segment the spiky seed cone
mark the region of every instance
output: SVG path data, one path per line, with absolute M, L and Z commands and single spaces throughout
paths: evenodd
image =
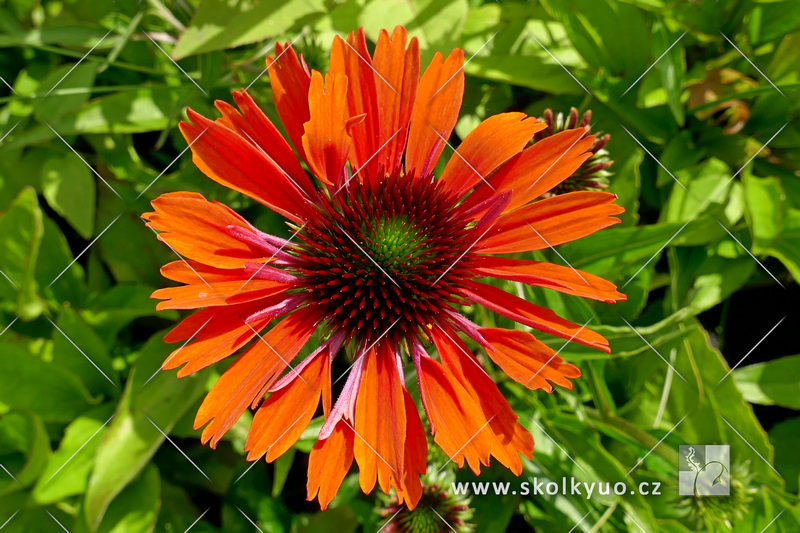
M 590 150 L 592 154 L 578 169 L 575 173 L 550 191 L 546 196 L 553 196 L 573 191 L 594 190 L 602 190 L 609 186 L 609 177 L 613 174 L 607 170 L 614 162 L 605 148 L 610 139 L 610 135 L 602 132 L 594 132 L 596 139 Z M 534 140 L 537 141 L 563 131 L 578 128 L 584 128 L 587 135 L 592 134 L 591 125 L 592 111 L 588 110 L 579 118 L 578 110 L 572 106 L 567 117 L 560 112 L 556 116 L 550 108 L 545 110 L 542 119 L 549 126 L 535 135 Z
M 473 512 L 469 505 L 469 498 L 459 495 L 455 495 L 437 483 L 430 484 L 423 483 L 423 493 L 419 503 L 411 512 L 404 506 L 398 506 L 394 498 L 380 512 L 383 517 L 391 520 L 383 529 L 388 533 L 449 533 L 453 531 L 457 533 L 471 533 L 474 528 L 468 521 L 472 516 Z
M 466 304 L 454 291 L 460 281 L 476 277 L 470 271 L 470 247 L 468 222 L 457 208 L 457 198 L 443 191 L 440 183 L 431 176 L 416 179 L 397 170 L 374 184 L 353 179 L 339 192 L 324 200 L 321 216 L 300 230 L 294 252 L 307 265 L 294 271 L 304 279 L 305 290 L 313 294 L 315 304 L 322 307 L 331 333 L 342 331 L 349 337 L 369 343 L 371 335 L 379 335 L 389 330 L 386 339 L 397 344 L 411 335 L 426 338 L 429 325 L 442 320 L 440 313 L 443 308 Z

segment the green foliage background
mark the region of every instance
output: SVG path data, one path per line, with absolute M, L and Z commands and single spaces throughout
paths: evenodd
M 247 87 L 277 124 L 263 61 L 276 40 L 293 41 L 313 68 L 325 70 L 329 39 L 362 26 L 373 43 L 379 29 L 403 24 L 420 39 L 424 65 L 436 51 L 462 47 L 467 51 L 467 89 L 454 143 L 486 116 L 511 109 L 539 116 L 545 110 L 593 109 L 593 129 L 612 133 L 609 149 L 615 161 L 611 189 L 626 208 L 622 225 L 535 257 L 570 264 L 623 285 L 629 301 L 611 307 L 536 289 L 508 287 L 604 334 L 611 342 L 611 356 L 547 339 L 584 372 L 573 392 L 532 393 L 492 372 L 538 442 L 533 461 L 526 461 L 524 476 L 558 480 L 567 475 L 587 481 L 662 482 L 662 496 L 551 497 L 489 496 L 473 498 L 475 531 L 742 531 L 800 531 L 797 446 L 800 441 L 800 347 L 795 339 L 800 268 L 800 124 L 800 4 L 794 0 L 670 1 L 291 0 L 284 2 L 205 0 L 120 0 L 115 2 L 7 0 L 0 3 L 0 266 L 0 527 L 5 532 L 84 532 L 217 531 L 328 532 L 376 531 L 384 524 L 375 495 L 363 496 L 351 474 L 328 513 L 305 501 L 305 466 L 314 431 L 274 465 L 258 464 L 248 472 L 242 449 L 250 418 L 247 414 L 214 452 L 202 446 L 191 422 L 201 398 L 228 363 L 182 380 L 156 370 L 172 348 L 160 340 L 179 315 L 173 311 L 156 314 L 149 293 L 164 284 L 158 268 L 175 257 L 138 218 L 159 193 L 188 189 L 225 202 L 266 231 L 287 234 L 279 217 L 206 179 L 192 164 L 176 127 L 187 106 L 211 117 L 214 98 L 230 100 L 230 90 Z M 738 497 L 699 504 L 676 495 L 679 444 L 730 444 Z M 501 467 L 490 467 L 482 481 L 516 480 Z

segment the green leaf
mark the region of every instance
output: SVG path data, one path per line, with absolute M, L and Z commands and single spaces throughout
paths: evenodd
M 39 89 L 46 97 L 34 101 L 34 111 L 37 118 L 53 124 L 66 114 L 78 108 L 88 100 L 90 92 L 82 89 L 92 88 L 94 84 L 96 68 L 92 63 L 84 62 L 76 66 L 72 64 L 62 65 L 46 76 L 39 84 Z M 68 94 L 46 94 L 55 89 Z M 69 90 L 79 89 L 70 95 Z
M 13 533 L 52 532 L 63 531 L 43 509 L 34 507 L 27 507 L 28 494 L 24 492 L 16 492 L 3 496 L 0 500 L 0 525 L 3 525 L 2 533 Z M 56 507 L 49 510 L 60 523 L 69 523 L 69 515 Z
M 729 167 L 723 162 L 714 158 L 708 158 L 699 164 L 676 172 L 675 177 L 683 186 L 673 182 L 672 192 L 663 212 L 663 222 L 684 222 L 710 211 L 722 209 L 721 208 L 726 199 L 725 192 L 731 184 Z
M 783 482 L 766 462 L 772 460 L 773 451 L 765 433 L 750 407 L 739 391 L 732 376 L 723 379 L 728 371 L 725 361 L 719 351 L 711 346 L 707 333 L 698 326 L 692 326 L 676 356 L 674 366 L 688 382 L 685 382 L 676 376 L 673 380 L 666 405 L 665 418 L 675 423 L 689 414 L 676 430 L 686 444 L 711 443 L 728 443 L 731 447 L 731 459 L 733 464 L 749 460 L 751 471 L 757 473 L 755 482 L 778 488 Z M 666 374 L 663 366 L 652 373 L 655 383 L 661 385 Z M 638 422 L 645 424 L 653 423 L 646 408 L 641 408 Z M 651 389 L 654 393 L 652 401 L 659 402 L 662 387 L 656 386 Z
M 768 254 L 780 260 L 796 280 L 800 279 L 800 209 L 789 207 L 784 189 L 784 184 L 776 178 L 760 178 L 748 177 L 745 181 L 747 208 L 746 214 L 751 226 L 754 240 L 752 251 L 756 254 Z
M 154 232 L 146 228 L 139 215 L 133 212 L 124 212 L 108 229 L 102 238 L 97 243 L 97 250 L 118 283 L 148 284 L 158 286 L 164 283 L 159 271 L 162 265 L 177 258 L 174 253 L 157 239 Z M 100 197 L 107 201 L 100 201 L 98 221 L 100 226 L 106 226 L 111 223 L 124 207 L 119 199 L 108 194 Z
M 33 320 L 44 310 L 44 304 L 37 294 L 37 286 L 34 276 L 35 267 L 43 234 L 43 217 L 39 207 L 35 191 L 31 188 L 24 188 L 7 211 L 0 216 L 0 269 L 5 279 L 0 279 L 0 298 L 16 302 L 14 312 L 24 320 Z
M 800 28 L 800 4 L 792 0 L 784 0 L 754 5 L 750 18 L 749 33 L 754 44 L 762 44 L 796 31 Z
M 52 127 L 62 136 L 97 133 L 137 133 L 164 130 L 170 124 L 170 120 L 177 115 L 181 107 L 190 103 L 187 96 L 183 95 L 186 100 L 181 101 L 181 93 L 172 87 L 144 87 L 120 92 L 95 99 L 76 110 L 65 115 L 55 123 L 51 123 Z M 17 136 L 7 145 L 8 149 L 18 148 L 59 139 L 45 124 L 31 129 Z
M 96 450 L 108 430 L 106 425 L 113 411 L 111 404 L 105 404 L 79 417 L 68 426 L 58 448 L 52 455 L 37 482 L 31 494 L 31 501 L 42 506 L 57 502 L 65 498 L 84 493 L 88 484 L 89 475 L 92 469 Z
M 109 345 L 113 342 L 120 330 L 135 319 L 147 316 L 157 316 L 169 320 L 176 320 L 180 317 L 177 312 L 166 311 L 156 312 L 155 303 L 150 297 L 154 288 L 140 285 L 117 285 L 88 302 L 87 308 L 81 312 L 81 316 L 88 325 Z
M 296 454 L 296 448 L 293 447 L 278 458 L 275 462 L 275 471 L 273 480 L 272 497 L 275 498 L 279 497 L 287 480 L 289 472 Z
M 617 74 L 623 74 L 632 83 L 648 68 L 654 58 L 649 57 L 652 49 L 649 25 L 638 7 L 626 3 L 603 0 L 547 0 L 545 4 L 555 17 L 563 23 L 572 43 L 588 64 L 606 68 Z
M 512 93 L 509 85 L 491 83 L 476 79 L 470 76 L 466 78 L 465 92 L 459 119 L 455 129 L 457 135 L 462 139 L 476 127 L 482 120 L 499 111 L 507 109 L 512 101 Z
M 79 378 L 69 371 L 54 364 L 45 362 L 17 346 L 6 343 L 0 343 L 0 413 L 12 407 L 28 409 L 40 416 L 46 422 L 70 422 L 87 410 L 95 403 Z
M 324 14 L 322 2 L 315 3 L 303 0 L 291 0 L 284 2 L 256 2 L 252 0 L 239 1 L 221 0 L 204 0 L 200 4 L 190 26 L 180 38 L 171 55 L 176 60 L 192 55 L 233 47 L 264 40 L 281 35 L 295 29 L 300 32 L 298 21 L 310 22 Z
M 96 194 L 96 187 L 94 178 L 88 166 L 72 153 L 65 153 L 63 157 L 49 158 L 44 164 L 42 170 L 42 191 L 50 206 L 73 226 L 81 236 L 88 240 L 92 237 L 94 226 Z
M 588 470 L 588 481 L 602 480 L 613 483 L 624 482 L 627 487 L 624 496 L 612 496 L 611 501 L 619 500 L 622 506 L 632 518 L 648 531 L 657 531 L 655 518 L 645 497 L 637 491 L 633 495 L 633 480 L 625 477 L 628 469 L 620 463 L 619 459 L 602 445 L 598 434 L 583 421 L 573 416 L 559 416 L 553 420 L 553 424 L 557 429 L 558 440 L 560 444 L 570 450 L 572 455 Z M 547 437 L 542 436 L 538 438 L 539 443 Z M 582 477 L 578 473 L 573 471 L 575 477 Z
M 775 178 L 758 178 L 751 176 L 744 176 L 743 179 L 747 211 L 749 221 L 755 244 L 762 248 L 768 248 L 777 238 L 782 226 L 782 206 L 784 198 L 783 189 L 779 180 Z
M 611 353 L 607 354 L 596 349 L 572 342 L 566 344 L 564 339 L 548 337 L 540 340 L 557 350 L 563 348 L 560 354 L 567 360 L 573 360 L 620 358 L 625 358 L 650 354 L 654 356 L 653 348 L 663 355 L 680 343 L 689 333 L 684 329 L 675 326 L 689 314 L 687 310 L 682 310 L 652 325 L 642 326 L 634 323 L 635 331 L 631 329 L 628 325 L 616 326 L 603 325 L 595 326 L 590 322 L 588 327 L 604 336 L 610 343 Z M 639 335 L 647 339 L 651 346 L 644 342 Z
M 537 56 L 523 55 L 493 55 L 485 57 L 475 57 L 465 67 L 465 72 L 470 75 L 484 78 L 488 80 L 526 87 L 537 90 L 551 92 L 557 94 L 583 94 L 583 89 L 559 65 L 555 63 L 547 56 L 541 54 Z
M 83 513 L 79 513 L 76 519 L 76 526 L 71 533 L 87 533 L 92 530 L 98 533 L 150 533 L 154 531 L 160 507 L 161 489 L 161 482 L 158 470 L 153 464 L 147 464 L 141 472 L 125 488 L 109 506 L 102 521 L 97 529 L 88 529 L 83 517 Z
M 173 373 L 157 372 L 162 362 L 174 348 L 161 341 L 163 334 L 156 334 L 145 345 L 132 371 L 108 432 L 97 451 L 93 470 L 86 493 L 84 511 L 90 529 L 96 531 L 111 503 L 147 464 L 164 440 L 163 432 L 168 434 L 174 425 L 203 392 L 203 381 L 195 375 L 177 381 Z
M 387 2 L 380 0 L 367 2 L 358 17 L 358 25 L 363 26 L 366 34 L 372 41 L 376 41 L 381 29 L 390 31 L 398 24 L 406 27 L 410 36 L 418 37 L 423 56 L 432 55 L 432 50 L 440 50 L 444 54 L 461 43 L 461 35 L 467 15 L 468 5 L 466 0 L 410 0 L 406 2 Z
M 784 214 L 784 226 L 779 238 L 770 247 L 763 250 L 766 253 L 779 259 L 789 271 L 795 280 L 800 280 L 800 210 L 794 209 L 789 209 Z
M 673 293 L 673 301 L 679 305 L 693 309 L 695 313 L 706 310 L 722 302 L 747 282 L 758 265 L 736 242 L 729 238 L 721 241 L 715 246 L 677 248 L 673 249 L 675 259 L 671 262 L 671 289 Z
M 626 278 L 622 281 L 627 281 L 650 259 L 649 268 L 653 267 L 658 258 L 659 251 L 667 244 L 675 245 L 690 239 L 697 235 L 704 241 L 712 239 L 724 231 L 715 221 L 711 227 L 708 219 L 694 219 L 681 230 L 683 223 L 672 223 L 633 227 L 611 228 L 605 229 L 591 236 L 559 247 L 559 251 L 570 263 L 574 268 L 588 271 L 612 280 Z M 705 230 L 714 226 L 718 228 L 715 234 Z
M 299 528 L 299 533 L 353 533 L 359 528 L 359 522 L 355 513 L 350 507 L 340 507 L 338 508 L 313 514 L 309 520 L 306 526 Z
M 800 409 L 800 382 L 796 376 L 800 376 L 800 355 L 779 358 L 763 363 L 759 363 L 736 369 L 733 373 L 736 383 L 746 401 L 757 404 L 766 405 L 777 405 L 794 409 Z
M 800 449 L 800 418 L 795 417 L 778 423 L 769 431 L 770 441 L 775 445 L 775 467 L 780 471 L 786 482 L 786 490 L 795 493 L 798 491 L 798 479 L 800 475 L 800 464 L 797 460 L 797 450 Z
M 68 25 L 66 26 L 58 26 L 31 30 L 26 33 L 18 33 L 11 35 L 0 35 L 0 47 L 14 47 L 51 45 L 64 45 L 89 48 L 98 43 L 107 31 L 99 31 L 97 25 L 88 26 Z M 113 40 L 110 35 L 108 41 Z
M 43 423 L 34 413 L 24 410 L 13 410 L 0 417 L 0 462 L 4 469 L 12 473 L 15 479 L 11 479 L 8 475 L 0 476 L 0 497 L 4 497 L 7 493 L 27 487 L 35 481 L 45 467 L 51 452 L 49 439 Z
M 64 235 L 56 224 L 49 218 L 45 217 L 43 221 L 44 231 L 40 246 L 45 252 L 46 261 L 41 258 L 36 263 L 35 276 L 45 295 L 54 297 L 58 303 L 80 307 L 87 295 L 86 286 L 83 279 L 83 268 L 78 262 L 73 262 L 74 258 Z
M 492 533 L 498 531 L 506 531 L 511 520 L 519 506 L 520 502 L 525 500 L 519 495 L 509 493 L 504 494 L 488 491 L 487 494 L 471 500 L 470 505 L 474 512 L 470 523 L 475 525 L 475 533 Z M 478 478 L 471 473 L 466 473 L 462 481 L 488 482 L 503 482 L 508 481 L 508 473 L 496 470 L 484 470 Z
M 76 312 L 69 308 L 63 308 L 56 324 L 58 328 L 53 330 L 53 362 L 79 376 L 88 390 L 94 394 L 102 394 L 108 396 L 117 396 L 119 392 L 119 378 L 112 366 L 112 362 L 107 347 L 101 338 L 83 322 Z
M 97 99 L 79 109 L 78 111 L 63 118 L 56 129 L 62 135 L 81 133 L 135 133 L 160 130 L 165 128 L 179 105 L 179 92 L 173 88 L 163 87 L 144 87 L 138 90 L 121 92 Z
M 647 303 L 654 274 L 651 270 L 646 268 L 635 277 L 624 288 L 623 293 L 627 296 L 627 300 L 615 303 L 611 305 L 603 303 L 594 307 L 594 311 L 601 323 L 605 323 L 620 324 L 620 316 L 630 321 L 635 319 L 642 311 Z M 588 320 L 588 316 L 582 320 L 584 321 Z
M 161 489 L 161 505 L 158 518 L 157 531 L 170 531 L 178 533 L 191 530 L 191 533 L 217 533 L 218 530 L 205 521 L 196 521 L 204 514 L 204 510 L 198 507 L 191 499 L 187 491 L 195 492 L 195 487 L 184 484 L 180 486 L 174 485 L 162 478 Z
M 656 69 L 660 72 L 661 83 L 666 92 L 668 105 L 678 125 L 683 126 L 685 118 L 683 105 L 681 101 L 682 83 L 684 67 L 683 50 L 680 43 L 673 45 L 680 36 L 674 35 L 668 31 L 664 24 L 659 24 L 654 33 L 654 58 L 660 58 L 656 64 Z

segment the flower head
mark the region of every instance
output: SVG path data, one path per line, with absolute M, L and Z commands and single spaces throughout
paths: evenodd
M 548 197 L 569 192 L 584 190 L 602 190 L 609 186 L 609 176 L 613 175 L 608 170 L 614 163 L 605 147 L 610 139 L 610 134 L 596 132 L 594 142 L 589 149 L 590 157 L 569 177 L 544 194 Z M 549 108 L 544 111 L 542 119 L 547 124 L 546 128 L 535 134 L 534 140 L 538 141 L 560 132 L 577 128 L 583 128 L 587 136 L 591 134 L 591 125 L 592 113 L 589 109 L 579 118 L 578 110 L 572 106 L 566 118 L 562 112 L 555 115 Z
M 447 489 L 454 485 L 455 479 L 449 471 L 441 472 L 434 471 L 422 477 L 422 495 L 416 507 L 412 509 L 398 502 L 395 497 L 383 497 L 384 504 L 379 513 L 386 519 L 382 531 L 389 533 L 448 533 L 452 531 L 459 533 L 471 533 L 475 528 L 469 521 L 473 515 L 473 510 L 470 506 L 471 498 Z
M 376 483 L 411 509 L 421 500 L 428 445 L 418 410 L 404 380 L 403 363 L 408 357 L 415 365 L 421 399 L 434 440 L 459 467 L 466 462 L 476 473 L 494 457 L 518 475 L 523 470 L 520 456 L 531 457 L 534 440 L 459 335 L 475 341 L 502 370 L 529 389 L 552 390 L 552 383 L 569 388 L 580 371 L 527 331 L 480 327 L 461 314 L 463 305 L 479 305 L 536 330 L 609 352 L 605 338 L 479 279 L 494 277 L 612 303 L 624 299 L 611 282 L 551 263 L 503 257 L 573 241 L 619 222 L 613 194 L 582 191 L 540 200 L 541 195 L 559 184 L 591 157 L 595 139 L 581 128 L 562 132 L 529 146 L 530 139 L 547 124 L 517 112 L 489 117 L 467 136 L 440 172 L 434 172 L 456 122 L 464 90 L 463 51 L 456 49 L 446 58 L 437 53 L 421 76 L 418 43 L 400 26 L 390 35 L 383 31 L 370 55 L 362 30 L 334 40 L 327 75 L 311 70 L 289 45 L 277 45 L 267 64 L 275 105 L 290 143 L 244 91 L 233 93 L 237 107 L 217 101 L 221 117 L 212 121 L 190 110 L 180 129 L 192 149 L 194 162 L 208 177 L 257 201 L 286 217 L 292 233 L 288 240 L 263 233 L 226 206 L 195 193 L 177 192 L 158 197 L 144 219 L 182 259 L 163 266 L 162 275 L 182 285 L 155 291 L 159 309 L 197 309 L 165 337 L 166 342 L 185 342 L 162 365 L 185 376 L 242 351 L 213 387 L 198 410 L 194 425 L 213 448 L 249 407 L 256 411 L 246 444 L 249 459 L 275 460 L 295 443 L 320 407 L 325 420 L 309 459 L 308 494 L 326 508 L 355 459 L 362 489 L 369 493 Z M 344 376 L 331 376 L 331 361 L 335 357 L 350 357 L 351 364 Z M 308 356 L 294 361 L 316 331 L 321 339 Z M 333 384 L 344 382 L 334 401 Z

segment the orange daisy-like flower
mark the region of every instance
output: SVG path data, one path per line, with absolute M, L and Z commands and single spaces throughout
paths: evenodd
M 489 117 L 464 139 L 439 176 L 433 170 L 455 125 L 464 90 L 464 52 L 456 48 L 446 59 L 438 52 L 420 77 L 419 44 L 400 26 L 390 35 L 382 31 L 371 56 L 361 30 L 333 43 L 328 74 L 310 70 L 288 45 L 276 45 L 276 58 L 267 59 L 274 102 L 291 146 L 245 91 L 233 93 L 238 109 L 224 102 L 215 103 L 222 116 L 213 121 L 188 110 L 190 122 L 179 125 L 199 169 L 214 181 L 244 194 L 285 216 L 294 233 L 288 241 L 262 232 L 227 207 L 193 192 L 162 194 L 144 217 L 165 243 L 188 260 L 165 264 L 162 275 L 184 285 L 157 290 L 158 309 L 200 309 L 177 325 L 165 338 L 167 342 L 187 341 L 164 362 L 163 369 L 181 367 L 178 376 L 188 375 L 244 349 L 205 397 L 194 422 L 213 448 L 249 407 L 256 410 L 246 443 L 248 458 L 276 459 L 296 442 L 321 404 L 325 420 L 309 459 L 308 496 L 327 508 L 355 458 L 363 491 L 369 493 L 377 481 L 384 493 L 394 489 L 399 501 L 413 509 L 421 495 L 420 475 L 426 470 L 427 443 L 418 410 L 404 383 L 403 357 L 414 361 L 420 394 L 434 440 L 459 467 L 466 461 L 475 473 L 493 457 L 518 475 L 532 453 L 534 440 L 458 334 L 474 340 L 513 379 L 531 389 L 552 390 L 552 383 L 568 388 L 581 372 L 527 331 L 479 327 L 460 313 L 461 306 L 477 304 L 528 327 L 609 352 L 604 337 L 478 279 L 491 276 L 612 303 L 625 298 L 612 284 L 596 276 L 549 263 L 501 257 L 573 241 L 618 222 L 614 195 L 602 192 L 574 192 L 540 200 L 540 196 L 570 176 L 588 158 L 595 139 L 581 128 L 558 133 L 529 146 L 530 140 L 547 124 L 517 112 Z M 353 359 L 336 402 L 332 402 L 331 361 L 340 352 L 349 352 Z M 316 331 L 322 339 L 314 351 L 295 365 L 291 363 Z

